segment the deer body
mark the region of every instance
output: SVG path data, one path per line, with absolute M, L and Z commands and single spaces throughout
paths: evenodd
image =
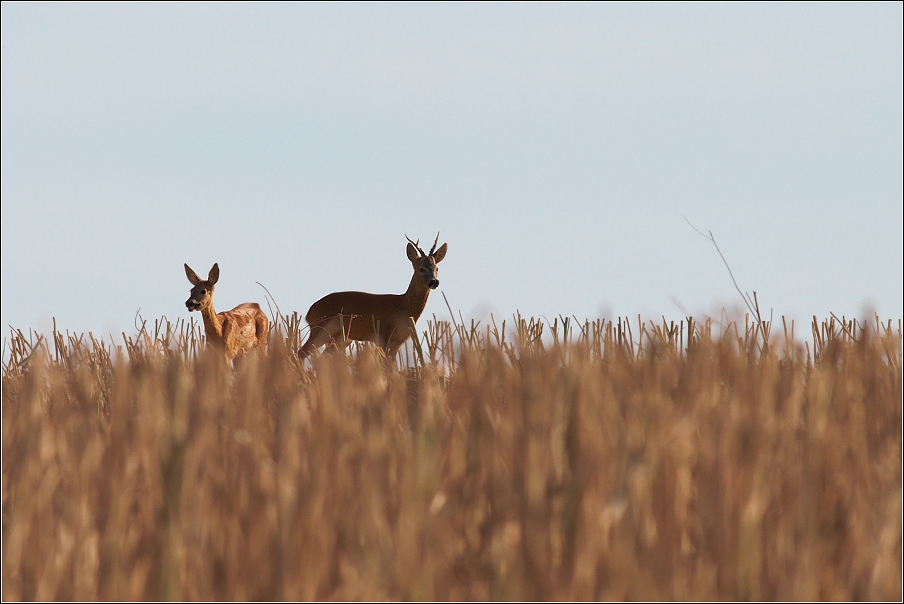
M 411 321 L 417 321 L 424 309 L 431 289 L 438 287 L 437 264 L 444 258 L 448 248 L 446 243 L 436 251 L 436 240 L 430 254 L 425 254 L 410 238 L 406 252 L 415 270 L 405 294 L 374 294 L 356 291 L 335 292 L 323 297 L 311 306 L 305 317 L 310 327 L 310 336 L 299 351 L 299 357 L 305 358 L 322 345 L 331 343 L 344 348 L 352 340 L 373 342 L 383 348 L 389 358 L 393 358 L 400 347 L 412 334 Z
M 203 280 L 185 263 L 185 269 L 187 278 L 193 285 L 189 299 L 185 303 L 189 311 L 201 311 L 208 345 L 212 346 L 223 351 L 228 361 L 232 360 L 235 356 L 256 349 L 264 355 L 269 329 L 269 321 L 257 303 L 243 303 L 228 311 L 217 313 L 213 305 L 213 290 L 219 276 L 218 264 L 214 263 L 207 280 Z

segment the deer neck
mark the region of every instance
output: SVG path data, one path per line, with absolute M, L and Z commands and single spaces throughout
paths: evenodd
M 405 294 L 402 294 L 402 302 L 406 314 L 416 321 L 422 313 L 425 307 L 430 291 L 429 287 L 418 277 L 416 272 L 412 277 L 407 290 Z
M 212 302 L 201 310 L 202 317 L 208 342 L 222 340 L 222 323 L 215 310 Z

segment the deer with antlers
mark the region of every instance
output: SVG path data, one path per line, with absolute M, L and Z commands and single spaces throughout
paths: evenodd
M 214 287 L 219 277 L 219 264 L 215 263 L 209 272 L 207 280 L 202 280 L 186 263 L 184 266 L 187 278 L 193 286 L 189 297 L 185 304 L 189 311 L 201 311 L 208 345 L 212 346 L 223 351 L 228 361 L 255 348 L 263 355 L 266 349 L 269 327 L 269 320 L 257 303 L 243 303 L 228 311 L 218 313 L 214 310 L 213 301 Z
M 436 289 L 439 285 L 437 264 L 445 257 L 448 248 L 446 243 L 437 249 L 439 233 L 430 251 L 426 253 L 409 238 L 406 250 L 414 272 L 406 292 L 402 294 L 376 294 L 354 291 L 336 292 L 323 297 L 311 306 L 305 317 L 310 327 L 310 335 L 298 353 L 302 360 L 322 345 L 331 343 L 343 349 L 352 340 L 373 342 L 382 348 L 389 359 L 393 359 L 401 345 L 413 334 L 413 325 L 424 310 L 431 289 Z

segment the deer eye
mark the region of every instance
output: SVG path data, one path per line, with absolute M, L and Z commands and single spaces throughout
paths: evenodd
M 202 295 L 206 295 L 207 291 L 206 289 L 202 289 L 198 292 Z

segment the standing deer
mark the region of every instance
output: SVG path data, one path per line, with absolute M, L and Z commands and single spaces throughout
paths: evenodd
M 336 292 L 323 297 L 311 306 L 305 317 L 310 327 L 310 335 L 298 353 L 303 360 L 323 344 L 332 343 L 344 348 L 352 340 L 375 342 L 382 348 L 389 359 L 393 358 L 400 347 L 412 334 L 413 326 L 423 311 L 431 289 L 436 289 L 439 285 L 437 264 L 442 261 L 447 252 L 447 243 L 436 249 L 439 233 L 428 255 L 408 237 L 407 256 L 412 264 L 414 272 L 406 292 L 402 294 L 376 294 L 354 291 Z
M 265 353 L 269 327 L 269 320 L 257 303 L 243 303 L 228 311 L 216 313 L 213 304 L 214 287 L 219 277 L 219 264 L 215 263 L 209 272 L 207 280 L 202 280 L 186 263 L 184 266 L 187 278 L 193 285 L 189 299 L 184 303 L 189 311 L 201 311 L 208 344 L 223 351 L 230 362 L 235 356 L 257 348 L 261 354 Z

